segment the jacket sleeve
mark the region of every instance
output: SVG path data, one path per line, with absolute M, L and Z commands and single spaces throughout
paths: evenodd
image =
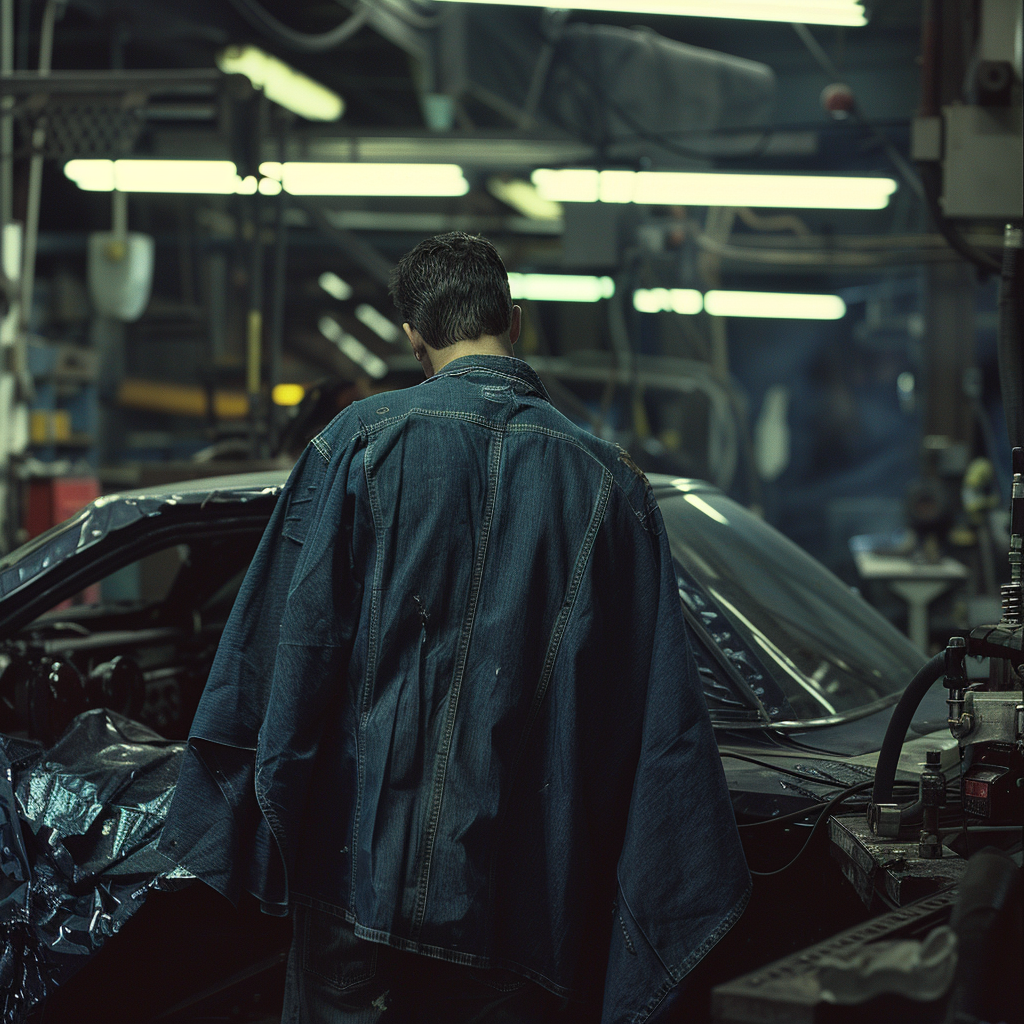
M 347 696 L 349 662 L 358 625 L 364 582 L 354 568 L 352 546 L 357 484 L 364 449 L 354 440 L 329 463 L 319 497 L 311 507 L 301 554 L 287 590 L 276 646 L 272 684 L 257 743 L 256 766 L 256 791 L 262 813 L 272 832 L 286 876 L 294 870 L 298 838 L 320 739 L 332 703 Z M 287 886 L 278 907 L 287 908 Z
M 327 585 L 338 597 L 350 591 L 344 580 L 323 582 L 324 569 L 338 553 L 346 551 L 346 501 L 331 490 L 336 483 L 343 491 L 354 448 L 351 444 L 331 460 L 320 446 L 310 445 L 296 463 L 258 546 L 226 624 L 192 727 L 175 792 L 160 842 L 160 851 L 235 902 L 243 888 L 253 892 L 271 914 L 286 912 L 288 862 L 274 805 L 258 792 L 259 748 L 270 752 L 273 761 L 264 761 L 265 778 L 271 779 L 292 727 L 308 747 L 310 723 L 317 721 L 317 704 L 325 699 L 328 678 L 316 674 L 311 663 L 312 647 L 304 653 L 281 638 L 296 636 L 295 623 L 312 601 L 311 585 Z M 337 644 L 319 656 L 339 663 L 345 653 Z M 323 619 L 332 611 L 331 601 L 319 601 Z M 294 602 L 297 580 L 306 581 Z M 286 775 L 297 782 L 293 769 Z
M 751 884 L 735 821 L 724 772 L 705 703 L 682 612 L 671 555 L 660 512 L 650 496 L 652 507 L 634 563 L 635 572 L 650 574 L 658 595 L 655 615 L 645 608 L 644 620 L 631 623 L 637 657 L 650 656 L 639 759 L 633 784 L 625 835 L 617 869 L 617 889 L 602 1018 L 603 1022 L 639 1022 L 660 1017 L 679 992 L 679 983 L 740 917 L 750 896 Z

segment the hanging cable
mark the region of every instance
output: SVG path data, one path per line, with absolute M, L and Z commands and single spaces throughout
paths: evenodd
M 228 0 L 232 7 L 246 22 L 284 47 L 304 53 L 322 53 L 335 49 L 362 28 L 370 18 L 370 6 L 361 6 L 338 25 L 326 32 L 313 34 L 296 30 L 281 22 L 256 0 Z
M 885 133 L 880 130 L 864 113 L 854 96 L 852 115 L 857 122 L 870 133 L 881 146 L 884 152 L 905 182 L 921 200 L 927 200 L 926 191 L 918 175 Z M 833 81 L 839 81 L 842 77 L 838 69 L 805 24 L 793 23 L 793 28 L 812 56 L 827 76 L 831 77 Z
M 806 840 L 795 855 L 785 864 L 781 867 L 770 871 L 760 871 L 750 870 L 753 876 L 768 877 L 783 873 L 794 865 L 803 855 L 809 847 L 822 822 L 827 821 L 833 808 L 837 806 L 853 794 L 861 792 L 872 786 L 873 782 L 869 780 L 849 788 L 825 804 L 813 826 Z
M 942 167 L 938 161 L 918 161 L 918 168 L 928 210 L 939 232 L 949 246 L 963 258 L 986 273 L 1001 271 L 1001 263 L 997 258 L 973 245 L 966 239 L 957 225 L 944 215 L 940 202 L 942 179 Z M 937 0 L 926 0 L 923 11 L 922 31 L 921 96 L 921 117 L 941 117 L 941 60 L 943 23 Z

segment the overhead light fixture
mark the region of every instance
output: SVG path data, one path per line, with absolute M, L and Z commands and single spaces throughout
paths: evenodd
M 365 325 L 376 333 L 379 337 L 393 344 L 398 343 L 401 339 L 403 332 L 396 324 L 372 306 L 366 303 L 360 303 L 355 310 L 355 316 Z
M 634 290 L 633 305 L 638 312 L 653 313 L 665 311 L 691 315 L 706 310 L 710 315 L 739 317 L 830 320 L 842 318 L 847 310 L 843 299 L 834 295 L 714 290 L 702 295 L 698 290 L 684 289 L 651 288 Z
M 597 202 L 663 205 L 821 209 L 883 209 L 898 186 L 893 178 L 813 175 L 611 170 L 571 169 L 539 169 L 533 172 L 532 179 L 542 197 L 561 202 Z
M 334 121 L 340 118 L 345 108 L 343 99 L 336 93 L 275 57 L 252 45 L 228 46 L 216 56 L 216 64 L 222 72 L 242 74 L 271 101 L 304 118 L 320 121 Z
M 352 297 L 353 290 L 350 284 L 339 277 L 336 273 L 329 271 L 325 271 L 319 276 L 318 281 L 319 286 L 331 296 L 339 301 L 345 301 Z
M 98 159 L 72 159 L 65 164 L 63 173 L 83 190 L 100 191 L 206 194 L 254 194 L 260 185 L 254 176 L 240 177 L 233 162 L 224 160 Z
M 633 303 L 635 309 L 640 312 L 651 313 L 666 311 L 690 315 L 700 313 L 704 307 L 702 292 L 692 289 L 680 289 L 653 288 L 634 290 Z
M 331 341 L 351 360 L 371 376 L 378 379 L 384 377 L 388 370 L 387 364 L 353 336 L 349 334 L 331 317 L 325 316 L 320 318 L 318 326 L 322 334 Z
M 239 177 L 234 162 L 222 160 L 101 159 L 72 159 L 65 164 L 64 174 L 84 190 L 163 193 L 216 194 L 278 194 L 282 188 L 294 195 L 413 196 L 461 196 L 470 188 L 459 166 L 451 164 L 362 163 L 358 162 L 332 163 L 265 163 L 260 166 L 261 180 L 253 176 Z
M 593 302 L 612 297 L 615 287 L 613 278 L 606 276 L 526 273 L 509 273 L 508 277 L 512 298 L 540 301 Z
M 508 6 L 551 8 L 565 10 L 582 10 L 636 14 L 652 14 L 763 21 L 774 21 L 858 27 L 866 24 L 867 20 L 863 6 L 859 0 L 498 0 L 502 4 Z M 459 0 L 462 2 L 490 3 L 494 0 Z
M 305 389 L 302 385 L 295 383 L 281 383 L 274 386 L 271 393 L 272 402 L 276 405 L 286 407 L 298 405 L 305 396 Z
M 260 165 L 261 175 L 280 181 L 286 191 L 293 195 L 411 196 L 460 196 L 469 191 L 469 185 L 459 165 L 439 163 L 370 163 L 354 161 L 350 162 L 266 162 Z
M 837 295 L 713 290 L 704 294 L 704 309 L 712 316 L 795 319 L 828 320 L 840 319 L 847 313 L 844 299 Z
M 506 180 L 495 176 L 488 180 L 487 189 L 495 197 L 529 219 L 545 221 L 557 221 L 562 219 L 563 212 L 560 204 L 541 195 L 536 185 L 521 179 Z

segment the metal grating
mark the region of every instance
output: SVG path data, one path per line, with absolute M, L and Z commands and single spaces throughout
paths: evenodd
M 146 96 L 125 94 L 121 96 L 102 96 L 36 95 L 16 107 L 14 113 L 19 132 L 20 149 L 24 152 L 37 152 L 36 129 L 44 129 L 41 150 L 45 158 L 62 161 L 84 157 L 116 159 L 131 153 L 145 125 Z

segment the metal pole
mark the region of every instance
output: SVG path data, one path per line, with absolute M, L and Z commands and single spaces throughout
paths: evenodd
M 248 201 L 248 212 L 251 219 L 251 236 L 249 282 L 249 306 L 247 320 L 246 378 L 250 404 L 253 457 L 258 458 L 265 454 L 266 439 L 263 433 L 264 418 L 262 412 L 263 387 L 262 372 L 264 318 L 264 266 L 262 236 L 262 197 L 258 189 Z M 262 130 L 267 111 L 267 99 L 261 94 L 256 103 L 255 141 L 252 149 L 257 155 L 261 152 Z
M 33 132 L 28 194 L 23 251 L 23 268 L 21 282 L 21 329 L 16 340 L 15 365 L 23 389 L 28 395 L 33 391 L 27 368 L 27 344 L 26 329 L 30 319 L 33 289 L 43 165 L 43 148 L 46 136 L 46 117 L 40 117 Z M 40 35 L 39 76 L 47 76 L 51 69 L 54 27 L 61 0 L 48 0 L 43 16 Z
M 288 194 L 282 189 L 276 200 L 275 244 L 269 340 L 269 391 L 272 397 L 267 406 L 267 428 L 271 451 L 276 451 L 277 440 L 276 435 L 275 410 L 272 395 L 274 387 L 280 382 L 286 290 L 287 246 L 287 222 Z M 289 114 L 282 110 L 277 112 L 279 117 L 278 136 L 278 160 L 283 163 L 286 158 Z
M 14 101 L 13 96 L 3 95 L 0 99 L 0 230 L 13 219 L 13 118 L 11 112 Z M 14 44 L 14 0 L 0 0 L 0 74 L 7 76 L 13 72 Z

